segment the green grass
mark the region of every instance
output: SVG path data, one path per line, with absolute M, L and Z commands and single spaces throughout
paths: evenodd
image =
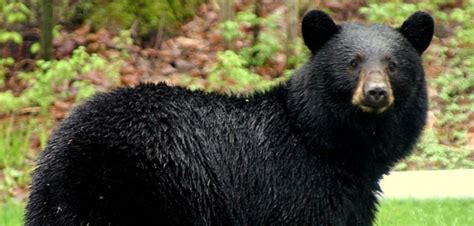
M 24 203 L 16 200 L 14 199 L 7 199 L 5 203 L 0 203 L 0 225 L 5 226 L 16 226 L 23 225 Z
M 30 174 L 34 164 L 34 159 L 36 159 L 36 154 L 32 146 L 32 139 L 35 135 L 39 141 L 39 145 L 43 147 L 46 142 L 49 123 L 45 122 L 40 123 L 35 119 L 17 118 L 12 117 L 0 120 L 0 195 L 0 203 L 4 202 L 10 195 L 13 192 L 26 189 L 26 187 L 30 182 Z M 38 146 L 38 140 L 35 145 Z
M 13 167 L 18 168 L 24 166 L 27 162 L 28 157 L 32 157 L 35 158 L 35 156 L 27 156 L 32 153 L 31 140 L 34 134 L 39 140 L 39 148 L 44 150 L 48 137 L 48 130 L 53 126 L 53 122 L 49 120 L 40 120 L 36 118 L 17 118 L 14 116 L 0 120 L 0 169 L 3 168 Z
M 422 200 L 405 200 L 382 200 L 380 206 L 376 225 L 381 226 L 474 226 L 474 199 L 444 199 Z
M 5 120 L 0 121 L 0 169 L 3 168 L 13 167 L 17 168 L 23 165 L 29 149 L 30 143 L 30 138 L 33 131 L 34 125 L 33 121 L 26 123 L 16 123 L 14 117 L 9 118 L 11 119 Z
M 23 225 L 24 202 L 17 200 L 19 199 L 12 198 L 13 194 L 20 194 L 17 192 L 25 193 L 26 187 L 30 182 L 30 173 L 33 166 L 36 153 L 33 151 L 32 138 L 34 135 L 39 141 L 39 146 L 44 146 L 47 138 L 48 126 L 48 122 L 39 123 L 36 119 L 18 118 L 12 117 L 0 120 L 0 226 Z M 36 147 L 38 145 L 37 140 Z

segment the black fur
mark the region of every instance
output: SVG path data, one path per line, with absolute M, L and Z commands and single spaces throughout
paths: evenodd
M 133 88 L 122 88 L 107 94 L 100 94 L 77 108 L 52 136 L 39 161 L 34 177 L 26 215 L 26 225 L 156 225 L 167 224 L 226 225 L 276 225 L 280 224 L 303 225 L 372 225 L 375 213 L 379 179 L 399 160 L 409 153 L 424 125 L 427 108 L 425 80 L 420 57 L 406 37 L 416 34 L 401 34 L 397 30 L 379 25 L 368 26 L 343 23 L 325 43 L 318 47 L 306 64 L 289 82 L 264 93 L 259 93 L 247 98 L 211 94 L 163 85 L 143 84 Z M 387 55 L 397 60 L 398 71 L 390 77 L 395 99 L 394 105 L 381 114 L 366 113 L 351 104 L 351 96 L 358 78 L 347 74 L 347 63 L 354 54 L 372 55 L 371 60 L 379 60 Z M 307 29 L 317 29 L 319 25 L 313 24 L 302 28 Z M 311 37 L 305 37 L 306 42 L 312 49 Z M 419 30 L 407 29 L 415 33 Z
M 428 14 L 424 12 L 416 12 L 407 19 L 398 30 L 407 38 L 407 40 L 411 42 L 414 48 L 421 54 L 426 50 L 431 42 L 434 31 L 434 21 L 432 17 Z

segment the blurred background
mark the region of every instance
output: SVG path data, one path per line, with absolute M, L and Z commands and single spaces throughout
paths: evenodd
M 435 36 L 431 45 L 424 55 L 425 68 L 429 86 L 430 108 L 427 126 L 413 154 L 395 167 L 397 171 L 462 169 L 474 169 L 474 0 L 403 1 L 399 0 L 376 1 L 372 0 L 349 1 L 341 0 L 164 0 L 157 1 L 138 0 L 0 0 L 0 225 L 21 225 L 24 206 L 35 160 L 46 144 L 48 137 L 61 120 L 65 118 L 74 106 L 95 93 L 123 86 L 133 86 L 141 82 L 165 82 L 171 85 L 227 93 L 247 93 L 267 88 L 284 81 L 305 61 L 309 53 L 302 41 L 300 31 L 300 20 L 305 11 L 312 8 L 323 9 L 339 22 L 346 21 L 358 23 L 382 23 L 397 27 L 413 12 L 423 10 L 434 16 L 436 23 Z M 377 225 L 474 225 L 474 200 L 458 199 L 414 200 L 410 199 L 382 201 Z

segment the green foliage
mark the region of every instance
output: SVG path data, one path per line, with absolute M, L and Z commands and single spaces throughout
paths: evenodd
M 448 131 L 444 133 L 440 134 L 439 138 L 442 143 L 453 143 L 459 145 L 466 143 L 466 138 L 467 128 L 465 127 L 469 122 L 469 115 L 472 114 L 474 107 L 474 100 L 472 92 L 474 88 L 474 60 L 474 56 L 464 56 L 466 57 L 453 59 L 448 64 L 449 69 L 448 69 L 442 73 L 431 82 L 438 92 L 438 101 L 432 104 L 433 108 L 438 110 L 434 113 L 437 119 L 438 126 Z
M 293 42 L 295 43 L 289 43 L 291 49 L 293 49 L 293 54 L 291 55 L 287 55 L 287 65 L 292 66 L 292 68 L 298 68 L 305 63 L 310 53 L 309 49 L 306 46 L 302 38 L 298 38 Z
M 170 31 L 174 30 L 180 21 L 182 21 L 193 16 L 197 5 L 203 1 L 199 0 L 193 0 L 189 1 L 179 0 L 150 1 L 146 0 L 86 0 L 80 2 L 78 11 L 81 13 L 81 17 L 87 18 L 91 22 L 94 27 L 101 27 L 106 26 L 112 29 L 128 29 L 136 22 L 138 23 L 141 35 L 146 35 L 155 30 L 162 24 Z
M 474 168 L 474 162 L 469 160 L 469 157 L 471 153 L 469 149 L 462 147 L 455 147 L 441 144 L 439 140 L 439 136 L 435 130 L 431 129 L 427 129 L 423 134 L 416 146 L 415 153 L 403 162 L 399 163 L 395 168 L 397 170 L 404 170 L 409 169 L 410 166 L 416 166 L 417 168 L 428 169 L 443 169 L 466 168 Z
M 471 22 L 474 17 L 474 1 L 470 0 L 464 8 L 457 8 L 445 19 L 445 23 L 454 25 L 453 37 L 447 41 L 447 49 L 439 48 L 434 51 L 442 60 L 446 60 L 445 68 L 431 83 L 438 93 L 438 100 L 432 104 L 438 124 L 444 132 L 440 133 L 438 137 L 440 143 L 452 143 L 462 148 L 467 140 L 467 126 L 469 123 L 469 117 L 474 111 L 474 96 L 472 91 L 474 90 L 474 23 Z
M 30 18 L 31 12 L 27 6 L 23 3 L 18 1 L 12 0 L 0 0 L 0 48 L 3 44 L 12 43 L 19 45 L 23 43 L 23 39 L 20 33 L 14 30 L 14 27 L 20 24 L 25 22 Z M 9 68 L 13 66 L 15 60 L 9 56 L 3 57 L 0 52 L 0 87 L 4 85 L 4 81 L 9 71 Z
M 33 43 L 30 48 L 30 52 L 33 54 L 35 54 L 39 52 L 40 48 L 40 44 L 38 43 Z
M 0 192 L 5 193 L 9 192 L 10 189 L 14 188 L 23 187 L 29 184 L 31 179 L 29 174 L 31 173 L 31 167 L 29 170 L 24 168 L 5 168 L 2 170 L 4 178 L 1 182 L 0 180 Z
M 217 90 L 223 92 L 229 91 L 233 93 L 248 93 L 257 90 L 267 89 L 271 86 L 288 79 L 291 74 L 288 70 L 285 75 L 273 80 L 268 80 L 263 78 L 255 72 L 258 67 L 268 67 L 275 56 L 283 51 L 285 38 L 278 25 L 282 19 L 281 15 L 275 13 L 265 17 L 257 17 L 252 11 L 241 11 L 237 15 L 235 20 L 229 20 L 222 23 L 219 26 L 222 36 L 228 41 L 239 40 L 243 45 L 236 49 L 218 53 L 218 58 L 216 63 L 209 71 L 207 90 Z M 304 53 L 291 58 L 293 63 L 300 64 L 305 60 L 307 55 L 304 51 L 304 45 L 302 41 L 298 40 L 297 45 L 303 48 L 297 48 L 297 52 Z M 256 41 L 252 32 L 242 32 L 243 30 L 259 26 L 260 32 Z
M 208 90 L 227 91 L 235 93 L 251 92 L 255 89 L 262 89 L 267 88 L 274 83 L 268 80 L 265 80 L 256 74 L 247 69 L 246 66 L 248 63 L 245 58 L 232 51 L 229 50 L 224 52 L 219 53 L 217 59 L 217 63 L 213 66 L 209 72 L 208 79 L 209 85 Z
M 11 31 L 2 31 L 4 32 L 0 33 L 0 43 L 5 43 L 11 41 L 17 44 L 21 44 L 23 40 L 21 35 L 19 33 Z
M 231 41 L 241 36 L 239 25 L 236 21 L 228 20 L 219 24 L 219 28 L 224 39 L 228 41 Z
M 275 13 L 268 16 L 259 18 L 253 13 L 249 11 L 242 11 L 237 14 L 236 19 L 232 21 L 228 20 L 220 24 L 219 27 L 224 38 L 229 41 L 239 38 L 248 45 L 236 51 L 244 58 L 249 60 L 246 61 L 246 66 L 250 67 L 255 66 L 261 66 L 267 64 L 272 57 L 284 48 L 283 38 L 278 28 L 278 21 L 281 20 L 281 15 Z M 254 41 L 252 35 L 246 35 L 240 31 L 240 26 L 260 26 L 261 30 L 259 35 L 258 40 Z
M 360 7 L 359 12 L 367 17 L 367 21 L 372 23 L 376 22 L 379 23 L 383 21 L 394 26 L 400 26 L 407 17 L 417 10 L 416 5 L 412 4 L 402 4 L 399 2 L 388 2 L 390 3 L 376 4 L 370 4 L 366 7 Z
M 131 46 L 133 45 L 133 39 L 131 38 L 131 34 L 130 30 L 121 30 L 118 36 L 114 37 L 112 41 L 113 41 L 115 47 L 121 49 L 127 49 Z M 128 56 L 128 54 L 126 51 L 122 51 L 121 55 Z
M 22 72 L 19 76 L 23 82 L 27 84 L 29 88 L 25 89 L 20 95 L 16 96 L 10 91 L 6 91 L 0 94 L 0 112 L 5 112 L 14 111 L 24 107 L 39 106 L 42 112 L 46 112 L 55 100 L 67 100 L 72 97 L 78 101 L 94 94 L 96 89 L 92 82 L 83 76 L 94 72 L 103 73 L 114 83 L 118 83 L 120 59 L 111 60 L 115 63 L 110 64 L 105 58 L 95 54 L 88 54 L 84 47 L 80 47 L 74 51 L 70 59 L 47 61 L 37 61 L 37 69 L 31 72 Z M 76 87 L 75 92 L 70 93 L 69 86 Z
M 283 51 L 285 38 L 278 25 L 282 18 L 280 14 L 272 14 L 266 17 L 259 18 L 252 11 L 241 11 L 237 15 L 235 20 L 225 21 L 218 26 L 225 40 L 232 41 L 238 39 L 244 45 L 234 50 L 228 50 L 224 52 L 218 53 L 218 58 L 216 64 L 209 70 L 208 83 L 206 87 L 207 91 L 214 90 L 224 92 L 229 91 L 233 93 L 248 93 L 257 90 L 267 89 L 272 86 L 288 79 L 291 75 L 291 71 L 287 71 L 283 76 L 273 80 L 268 80 L 263 78 L 255 72 L 258 67 L 268 67 L 275 56 Z M 298 40 L 296 44 L 298 48 L 296 52 L 301 53 L 291 58 L 292 62 L 296 64 L 301 64 L 306 59 L 307 51 L 302 41 Z M 246 28 L 255 27 L 260 26 L 259 38 L 254 41 L 253 33 L 247 32 L 241 32 Z
M 219 24 L 219 29 L 225 40 L 230 41 L 235 40 L 233 39 L 239 38 L 250 39 L 250 37 L 248 37 L 243 33 L 242 33 L 240 29 L 241 25 L 247 26 L 251 26 L 260 25 L 262 22 L 262 18 L 258 18 L 253 12 L 247 11 L 242 11 L 237 14 L 237 15 L 235 20 L 227 20 Z
M 17 32 L 12 29 L 14 25 L 22 23 L 27 21 L 29 16 L 31 15 L 31 12 L 25 4 L 18 1 L 12 0 L 0 0 L 0 44 L 10 42 L 12 42 L 20 45 L 23 41 L 22 36 Z
M 7 58 L 0 58 L 0 86 L 3 86 L 4 84 L 5 79 L 10 67 L 14 64 L 14 59 L 10 57 L 5 57 Z
M 373 23 L 382 23 L 389 24 L 393 26 L 400 26 L 403 22 L 409 16 L 413 13 L 420 10 L 431 12 L 436 18 L 442 19 L 448 17 L 448 14 L 440 9 L 440 7 L 449 3 L 453 3 L 455 0 L 441 0 L 429 1 L 425 0 L 421 1 L 416 1 L 416 3 L 407 3 L 402 0 L 396 0 L 384 2 L 372 0 L 369 3 L 367 7 L 361 7 L 358 12 L 366 16 L 367 21 Z

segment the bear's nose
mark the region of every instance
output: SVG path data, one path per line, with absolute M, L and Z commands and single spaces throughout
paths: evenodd
M 388 97 L 388 89 L 386 85 L 382 83 L 368 83 L 364 89 L 364 105 L 374 108 L 380 108 L 385 107 L 389 104 Z

